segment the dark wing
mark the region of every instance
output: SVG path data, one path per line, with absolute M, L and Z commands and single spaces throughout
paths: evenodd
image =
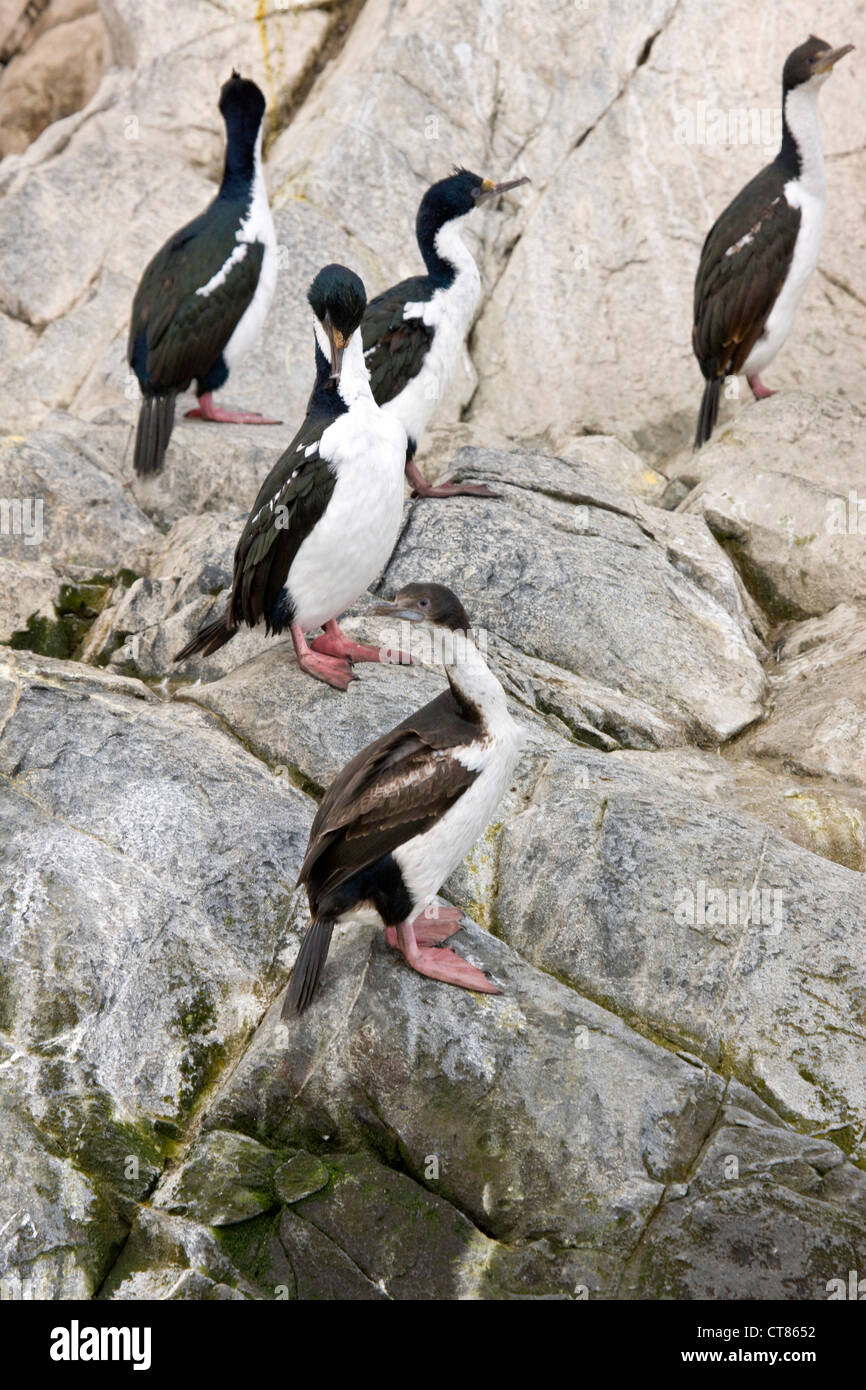
M 355 874 L 429 828 L 459 798 L 478 776 L 454 755 L 456 749 L 478 737 L 478 726 L 466 718 L 449 689 L 362 751 L 345 766 L 327 791 L 312 826 L 308 850 L 298 880 L 307 884 L 314 912 L 316 901 Z
M 379 295 L 368 304 L 361 326 L 366 365 L 370 374 L 371 388 L 376 402 L 381 406 L 393 399 L 418 372 L 433 339 L 433 330 L 419 318 L 404 319 L 405 304 L 426 301 L 430 296 L 430 287 L 425 277 L 415 277 L 404 281 Z
M 799 211 L 789 207 L 781 187 L 778 173 L 771 164 L 751 181 L 718 219 L 705 240 L 695 284 L 692 345 L 706 378 L 740 373 L 755 343 L 760 337 L 791 264 L 800 221 Z
M 274 627 L 273 611 L 295 556 L 303 541 L 323 514 L 335 486 L 335 474 L 319 451 L 321 436 L 335 415 L 318 413 L 308 415 L 299 431 L 267 476 L 254 503 L 235 551 L 233 588 L 230 603 L 233 622 L 254 625 L 264 616 L 269 630 Z
M 144 389 L 156 392 L 172 388 L 185 388 L 189 381 L 205 374 L 218 358 L 250 302 L 258 284 L 264 252 L 262 243 L 238 243 L 234 235 L 239 220 L 237 207 L 212 208 L 207 213 L 176 233 L 154 257 L 143 276 L 134 299 L 127 354 Z M 197 293 L 225 268 L 223 278 L 206 295 Z

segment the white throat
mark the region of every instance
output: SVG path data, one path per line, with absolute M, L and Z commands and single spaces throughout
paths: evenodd
M 818 110 L 818 96 L 826 76 L 820 76 L 790 90 L 785 97 L 784 112 L 785 120 L 798 148 L 801 164 L 800 181 L 806 191 L 815 195 L 823 194 L 826 186 L 826 180 Z
M 479 710 L 488 730 L 495 729 L 504 717 L 508 718 L 505 693 L 501 683 L 491 670 L 469 634 L 438 628 L 435 632 L 435 641 L 438 648 L 436 655 L 443 663 L 453 688 L 468 702 Z
M 439 229 L 434 239 L 435 250 L 440 257 L 455 269 L 458 278 L 465 275 L 478 279 L 477 267 L 473 257 L 463 241 L 461 233 L 465 217 L 455 218 L 443 224 Z

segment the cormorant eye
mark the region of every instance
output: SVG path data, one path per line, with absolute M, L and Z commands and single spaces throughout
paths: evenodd
M 423 597 L 418 600 L 418 604 L 419 608 L 425 608 L 429 607 L 430 602 L 429 598 Z

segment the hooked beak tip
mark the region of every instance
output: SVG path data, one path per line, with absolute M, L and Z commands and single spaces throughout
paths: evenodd
M 483 181 L 477 196 L 477 201 L 494 197 L 531 182 L 527 175 L 517 179 L 498 183 L 488 180 Z
M 824 55 L 820 61 L 818 69 L 819 74 L 823 75 L 832 71 L 836 63 L 847 54 L 855 49 L 853 44 L 847 44 L 835 49 L 831 50 Z

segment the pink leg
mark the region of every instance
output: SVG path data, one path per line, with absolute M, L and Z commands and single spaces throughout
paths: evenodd
M 408 964 L 419 973 L 429 978 L 452 984 L 471 991 L 498 994 L 498 990 L 481 971 L 447 948 L 433 949 L 419 947 L 413 923 L 403 922 L 396 928 L 398 947 Z
M 499 495 L 482 484 L 464 483 L 458 482 L 432 485 L 427 482 L 417 465 L 412 461 L 407 461 L 405 469 L 407 478 L 415 494 L 422 497 L 443 498 L 459 495 L 467 495 L 492 498 Z
M 776 390 L 767 388 L 762 382 L 758 373 L 748 377 L 747 378 L 748 383 L 756 399 L 760 400 L 768 398 L 777 393 Z
M 256 412 L 238 411 L 229 411 L 215 404 L 212 392 L 202 394 L 199 398 L 199 406 L 186 412 L 187 418 L 198 418 L 212 422 L 258 425 L 277 425 L 283 423 L 278 420 L 265 417 Z
M 344 636 L 335 620 L 329 620 L 324 626 L 324 635 L 317 637 L 310 643 L 310 647 L 316 652 L 339 658 L 347 658 L 353 661 L 381 661 L 380 648 L 351 642 Z
M 462 909 L 431 904 L 412 921 L 416 943 L 423 947 L 433 947 L 441 945 L 444 941 L 460 930 L 464 916 Z M 394 949 L 400 950 L 397 927 L 388 927 L 385 931 L 385 942 Z
M 302 629 L 296 624 L 291 624 L 291 634 L 299 664 L 304 671 L 337 689 L 344 691 L 348 688 L 349 683 L 356 678 L 353 674 L 350 661 L 346 657 L 342 659 L 312 651 L 307 643 Z

